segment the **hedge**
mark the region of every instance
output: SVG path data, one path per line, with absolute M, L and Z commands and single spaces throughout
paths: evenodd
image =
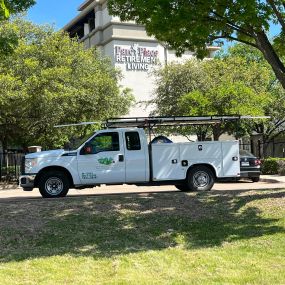
M 285 175 L 285 158 L 274 158 L 270 157 L 263 160 L 262 159 L 261 169 L 261 173 L 263 174 L 272 175 L 274 174 Z

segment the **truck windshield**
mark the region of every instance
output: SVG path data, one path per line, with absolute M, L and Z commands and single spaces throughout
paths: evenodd
M 64 146 L 64 150 L 69 151 L 77 150 L 80 146 L 90 138 L 94 136 L 92 135 L 96 134 L 94 132 L 91 136 L 90 134 L 85 136 L 85 137 L 77 139 L 71 139 L 69 143 L 68 143 Z

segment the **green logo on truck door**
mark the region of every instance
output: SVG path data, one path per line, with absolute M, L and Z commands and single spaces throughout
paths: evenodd
M 98 162 L 101 164 L 105 165 L 109 165 L 113 163 L 113 158 L 109 157 L 110 158 L 104 157 L 106 158 L 102 158 L 98 159 Z

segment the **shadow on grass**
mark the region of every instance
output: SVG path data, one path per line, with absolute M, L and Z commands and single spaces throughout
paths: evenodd
M 264 199 L 270 199 L 272 205 L 280 198 L 285 198 L 285 191 L 269 191 L 259 190 L 254 192 L 237 190 L 238 191 L 214 191 L 206 193 L 188 194 L 178 192 L 166 193 L 130 194 L 70 198 L 50 200 L 38 200 L 13 203 L 2 203 L 0 211 L 0 261 L 23 260 L 30 258 L 67 254 L 85 256 L 93 256 L 94 258 L 109 257 L 114 255 L 151 250 L 159 250 L 179 245 L 188 248 L 195 248 L 219 246 L 224 242 L 229 242 L 278 233 L 284 233 L 284 228 L 278 226 L 278 216 L 265 217 L 257 202 Z M 248 203 L 257 201 L 254 206 Z

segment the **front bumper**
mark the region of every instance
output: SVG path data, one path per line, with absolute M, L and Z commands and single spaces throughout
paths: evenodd
M 32 174 L 30 175 L 24 175 L 20 176 L 19 181 L 19 185 L 24 188 L 34 188 L 34 182 L 36 177 L 37 176 Z

